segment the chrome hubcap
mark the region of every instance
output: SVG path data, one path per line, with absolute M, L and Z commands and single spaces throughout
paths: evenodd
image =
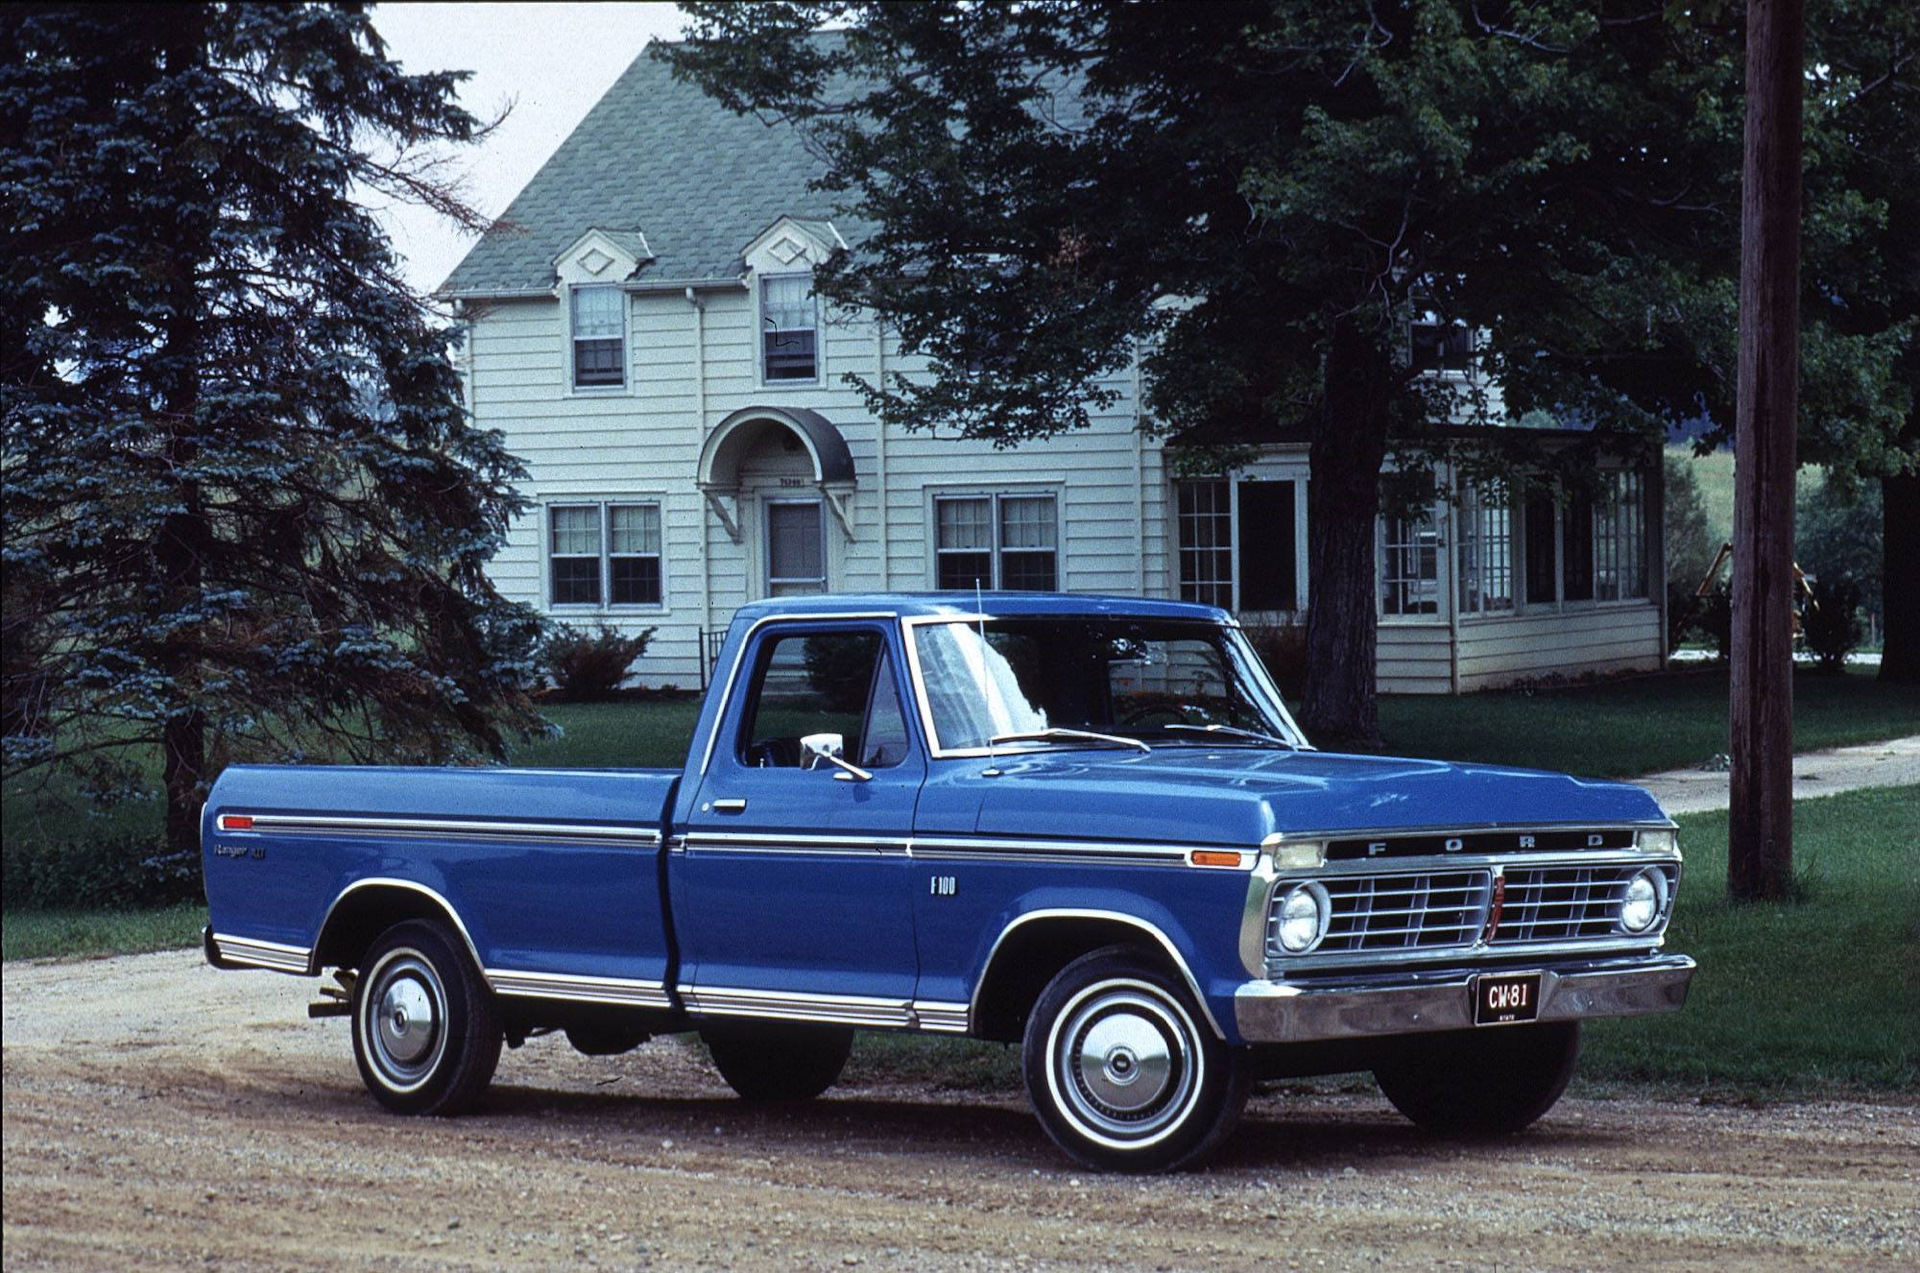
M 1151 1142 L 1180 1124 L 1191 1108 L 1200 1079 L 1198 1047 L 1188 1016 L 1150 984 L 1126 982 L 1092 986 L 1069 1005 L 1052 1031 L 1053 1083 L 1065 1112 L 1097 1138 L 1115 1144 L 1138 1145 Z
M 426 988 L 417 981 L 409 978 L 395 981 L 387 988 L 381 1000 L 379 1015 L 383 1047 L 390 1057 L 402 1064 L 414 1064 L 431 1049 L 436 1030 L 432 1004 Z
M 434 968 L 416 952 L 400 948 L 388 954 L 368 975 L 367 996 L 360 1023 L 369 1059 L 385 1085 L 401 1092 L 418 1089 L 433 1075 L 445 1053 L 447 1041 L 447 1008 L 444 988 Z

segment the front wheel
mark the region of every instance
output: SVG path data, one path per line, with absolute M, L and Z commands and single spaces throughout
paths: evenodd
M 1421 1128 L 1439 1135 L 1465 1137 L 1516 1134 L 1545 1114 L 1560 1098 L 1575 1071 L 1580 1049 L 1580 1023 L 1510 1026 L 1411 1038 L 1391 1063 L 1375 1068 L 1375 1078 L 1392 1105 Z
M 1243 1054 L 1214 1037 L 1185 988 L 1158 964 L 1122 947 L 1085 955 L 1061 971 L 1042 992 L 1028 1020 L 1023 1050 L 1023 1071 L 1030 1098 L 1045 1131 L 1070 1157 L 1094 1169 L 1142 1172 L 1170 1170 L 1197 1164 L 1229 1136 L 1246 1103 L 1251 1074 Z
M 355 1058 L 365 1085 L 382 1106 L 397 1113 L 452 1115 L 473 1107 L 485 1092 L 497 1066 L 503 1035 L 487 985 L 446 926 L 430 921 L 412 919 L 389 928 L 371 946 L 355 981 L 351 1017 Z

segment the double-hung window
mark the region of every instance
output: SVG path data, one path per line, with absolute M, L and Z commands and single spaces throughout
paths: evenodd
M 1053 494 L 1005 494 L 935 498 L 934 505 L 936 529 L 936 587 L 943 590 L 989 589 L 1051 591 L 1058 588 L 1057 501 Z
M 762 278 L 761 285 L 762 377 L 765 382 L 813 381 L 818 379 L 818 312 L 810 275 L 779 275 Z
M 663 596 L 660 508 L 657 503 L 598 502 L 556 505 L 549 507 L 549 598 L 553 606 L 660 606 Z
M 571 288 L 570 315 L 572 358 L 572 383 L 575 388 L 616 388 L 625 385 L 625 294 L 616 286 L 596 285 Z

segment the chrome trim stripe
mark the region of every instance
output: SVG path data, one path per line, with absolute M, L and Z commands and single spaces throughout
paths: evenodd
M 1254 859 L 1249 849 L 1227 845 L 1187 845 L 982 837 L 892 837 L 772 832 L 720 832 L 694 831 L 669 843 L 671 851 L 708 849 L 748 853 L 819 853 L 903 855 L 933 861 L 1018 859 L 1022 861 L 1159 864 L 1192 866 L 1191 854 L 1202 851 L 1239 853 L 1242 860 L 1239 868 L 1203 867 L 1208 870 L 1251 869 Z
M 237 810 L 222 810 L 222 816 L 252 816 L 254 832 L 281 832 L 307 830 L 353 834 L 389 834 L 416 837 L 592 842 L 651 845 L 658 843 L 662 835 L 657 828 L 631 826 L 485 821 L 477 820 L 331 815 L 248 814 Z M 246 835 L 246 830 L 218 830 L 220 835 Z
M 931 1032 L 950 1033 L 966 1033 L 969 1024 L 970 1004 L 915 1000 L 912 1005 L 912 1010 L 920 1029 Z
M 501 995 L 632 1006 L 670 1008 L 674 1005 L 662 982 L 656 981 L 543 973 L 489 968 L 484 971 L 492 990 Z
M 282 972 L 310 975 L 312 968 L 312 948 L 256 939 L 251 939 L 215 932 L 212 938 L 221 957 L 230 962 L 250 965 Z
M 897 621 L 899 616 L 893 611 L 880 611 L 831 614 L 783 614 L 766 616 L 754 622 L 743 635 L 736 649 L 732 666 L 723 686 L 706 742 L 695 786 L 707 776 L 719 738 L 727 723 L 727 718 L 746 653 L 758 631 L 769 624 L 803 624 L 833 621 Z
M 705 848 L 745 852 L 838 852 L 868 854 L 876 853 L 904 855 L 910 851 L 911 840 L 899 837 L 791 833 L 781 832 L 741 833 L 698 831 L 687 833 L 683 838 L 684 848 L 694 850 Z
M 1093 919 L 1113 921 L 1137 928 L 1154 938 L 1177 968 L 1210 1027 L 1222 1040 L 1226 1037 L 1187 961 L 1165 932 L 1150 922 L 1121 912 L 1071 908 L 1056 908 L 1030 911 L 1017 916 L 1005 926 L 991 948 L 974 986 L 969 1004 L 969 1026 L 977 1018 L 979 995 L 997 956 L 1009 935 L 1026 923 L 1050 919 Z
M 677 991 L 689 1011 L 697 1015 L 718 1015 L 812 1021 L 837 1024 L 910 1029 L 915 1023 L 914 1012 L 909 1000 L 719 987 L 701 987 L 682 984 Z
M 1205 848 L 1218 846 L 1185 846 L 1027 839 L 1023 840 L 961 837 L 916 837 L 908 844 L 912 857 L 931 860 L 1015 858 L 1032 861 L 1077 862 L 1110 862 L 1121 861 L 1152 864 L 1187 865 L 1191 847 Z
M 1452 871 L 1489 870 L 1497 866 L 1515 870 L 1583 866 L 1619 866 L 1679 863 L 1679 854 L 1665 851 L 1617 848 L 1536 852 L 1524 851 L 1494 854 L 1441 854 L 1369 859 L 1335 859 L 1317 868 L 1282 868 L 1288 877 L 1328 879 L 1373 874 L 1411 874 Z

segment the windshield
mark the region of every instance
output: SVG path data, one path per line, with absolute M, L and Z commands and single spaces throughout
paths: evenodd
M 1129 745 L 1297 746 L 1305 744 L 1240 631 L 1205 622 L 1149 619 L 1036 617 L 924 622 L 910 628 L 937 748 L 942 751 L 984 749 L 994 741 L 1082 747 Z

